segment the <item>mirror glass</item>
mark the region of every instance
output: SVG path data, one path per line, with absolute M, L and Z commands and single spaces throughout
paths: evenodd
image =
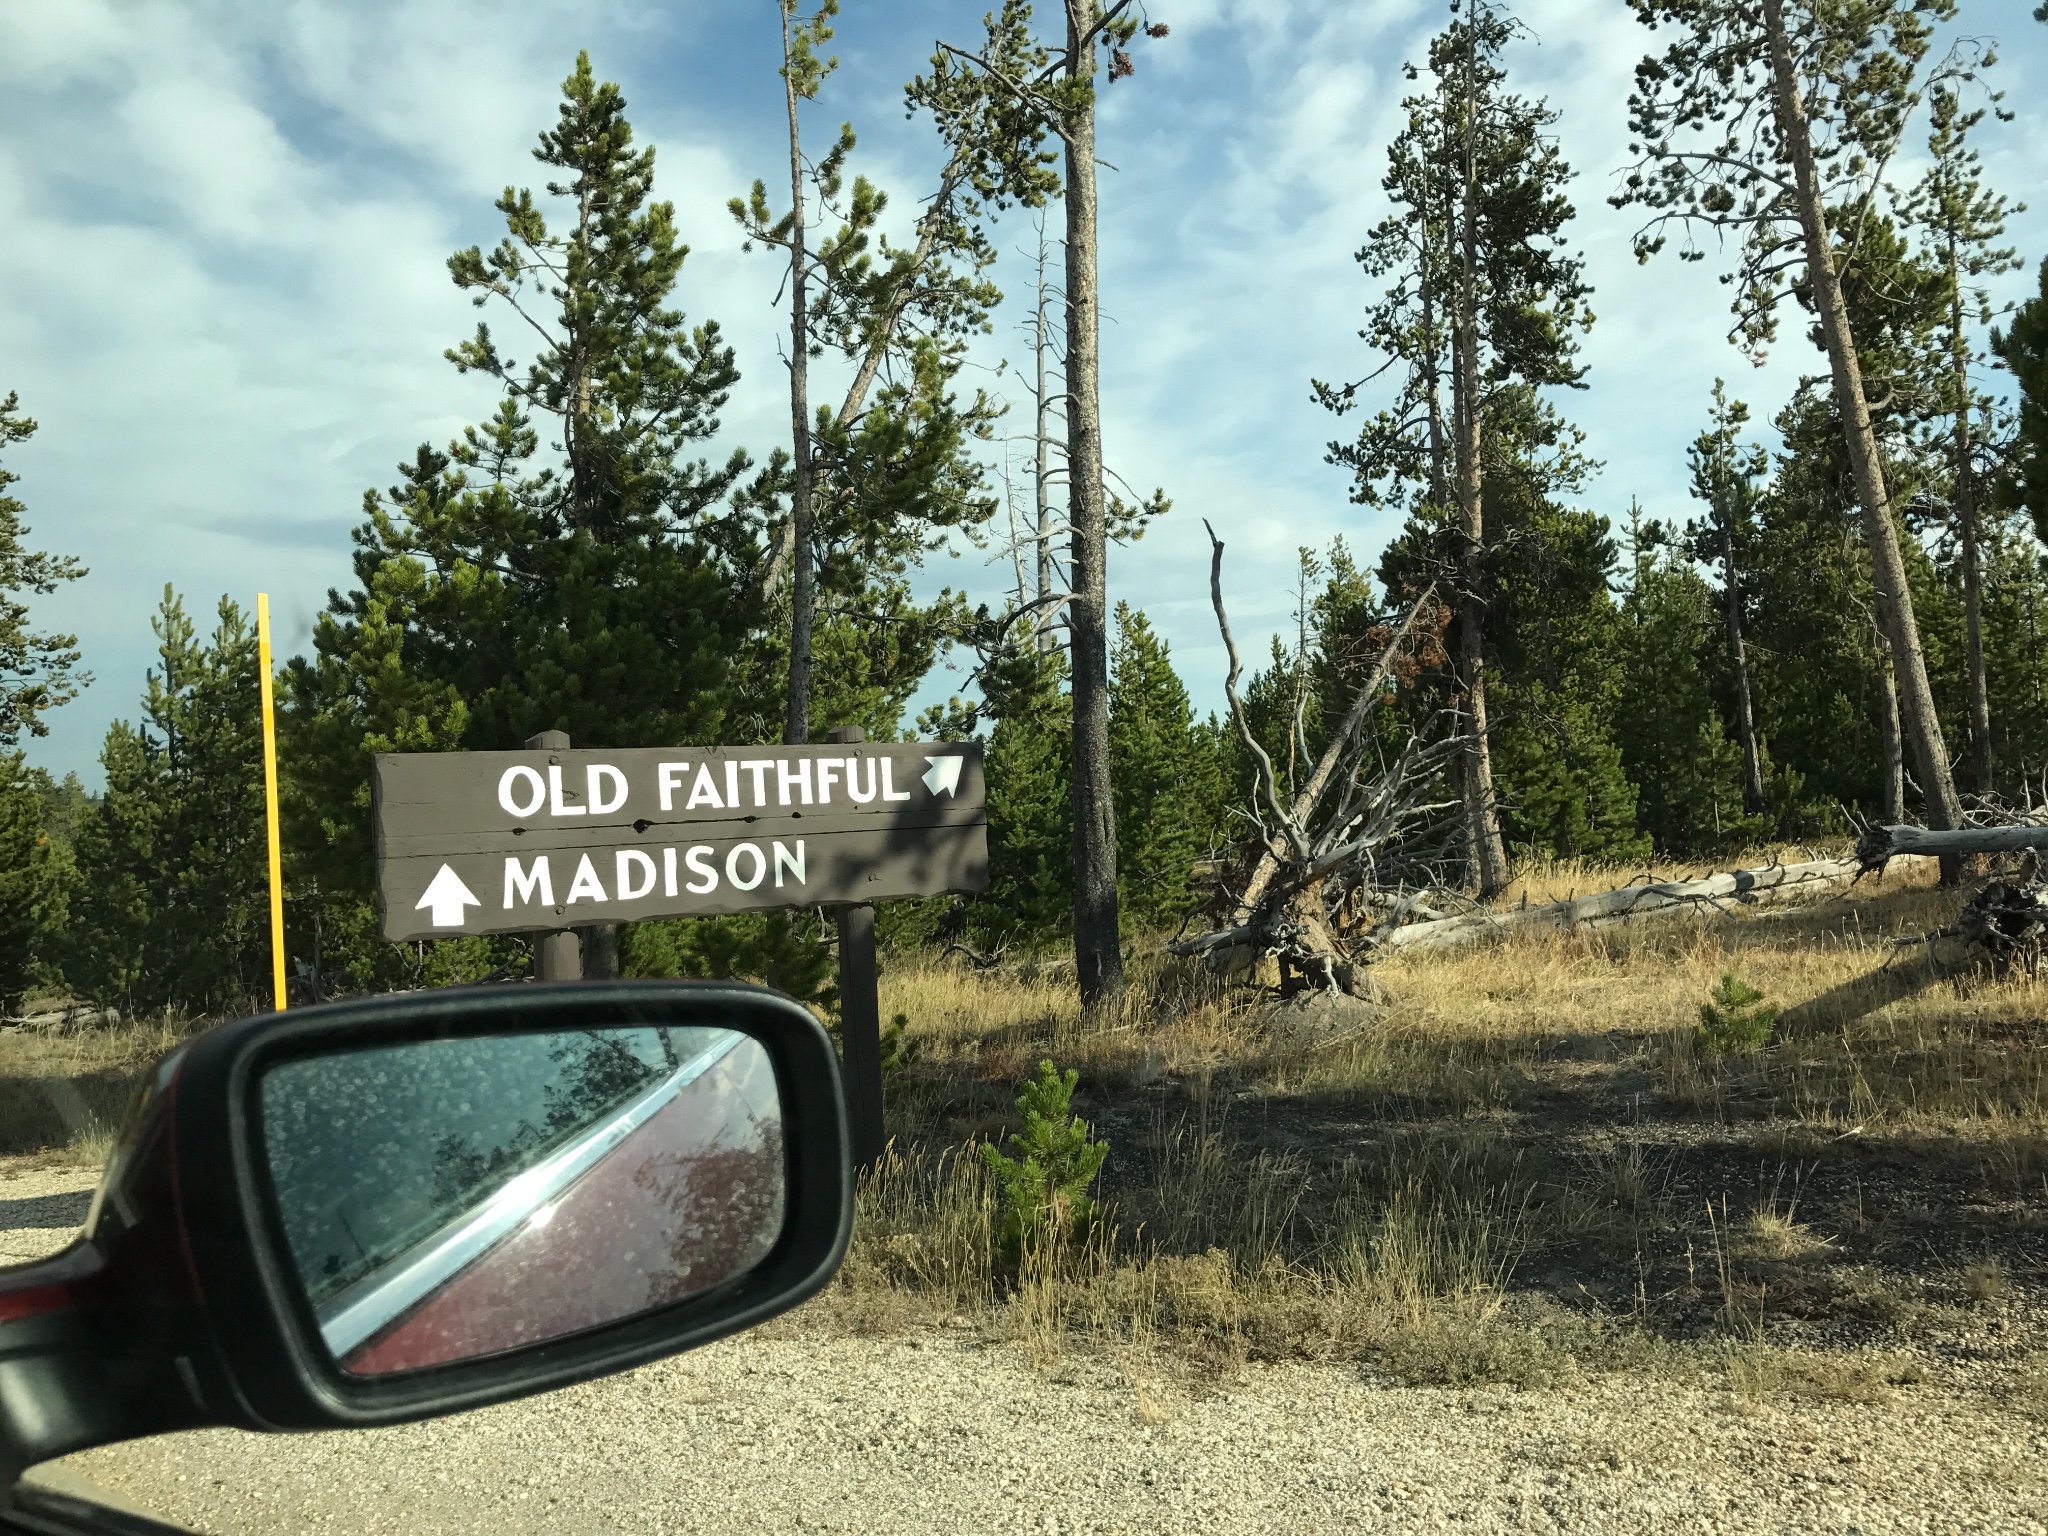
M 780 1105 L 772 1063 L 760 1043 L 738 1031 L 697 1027 L 646 1027 L 437 1039 L 282 1062 L 260 1081 L 265 1155 L 291 1255 L 331 1353 L 345 1371 L 366 1376 L 413 1370 L 512 1349 L 620 1320 L 703 1292 L 753 1268 L 773 1249 L 784 1227 L 785 1173 Z

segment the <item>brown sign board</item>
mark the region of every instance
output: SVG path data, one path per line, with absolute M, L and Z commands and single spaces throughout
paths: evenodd
M 375 756 L 372 777 L 377 875 L 384 938 L 394 941 L 803 906 L 860 903 L 987 889 L 986 793 L 980 745 L 971 742 L 389 754 Z

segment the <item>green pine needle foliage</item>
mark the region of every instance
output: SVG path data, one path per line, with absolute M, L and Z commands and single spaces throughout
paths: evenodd
M 1778 1017 L 1778 1009 L 1764 1000 L 1764 995 L 1731 972 L 1724 973 L 1707 1002 L 1701 1005 L 1700 1022 L 1694 1033 L 1695 1047 L 1702 1056 L 1716 1058 L 1726 1055 L 1749 1055 L 1761 1050 L 1767 1042 Z
M 1195 864 L 1221 838 L 1226 816 L 1226 793 L 1219 733 L 1196 718 L 1186 688 L 1174 671 L 1167 645 L 1153 632 L 1144 613 L 1120 602 L 1115 613 L 1109 731 L 1117 836 L 1120 918 L 1128 933 L 1170 928 L 1200 904 L 1191 882 Z
M 907 1036 L 908 1014 L 897 1013 L 880 1036 L 880 1065 L 885 1076 L 893 1076 L 915 1063 L 921 1053 L 921 1042 Z
M 1014 1267 L 1043 1246 L 1083 1240 L 1097 1219 L 1097 1206 L 1087 1193 L 1109 1153 L 1108 1143 L 1091 1140 L 1090 1127 L 1072 1113 L 1071 1100 L 1079 1075 L 1074 1069 L 1061 1075 L 1050 1060 L 1041 1060 L 1036 1077 L 1026 1083 L 1016 1101 L 1023 1128 L 1009 1138 L 1010 1156 L 987 1145 L 981 1154 L 1003 1197 L 1003 1217 L 998 1239 L 1003 1258 Z
M 628 925 L 622 932 L 622 972 L 629 978 L 690 978 L 755 981 L 772 987 L 835 1018 L 839 1003 L 835 955 L 815 922 L 798 912 L 772 911 L 690 919 L 659 920 Z
M 139 720 L 112 723 L 100 758 L 106 774 L 105 794 L 79 817 L 73 854 L 76 871 L 60 953 L 63 978 L 76 994 L 133 1014 L 171 1007 L 197 1014 L 233 1011 L 268 1001 L 271 988 L 257 637 L 243 610 L 223 596 L 211 635 L 200 633 L 173 589 L 167 586 L 152 628 L 158 640 L 158 665 L 146 675 Z
M 0 752 L 0 1013 L 12 1013 L 35 977 L 34 959 L 37 935 L 38 849 L 42 842 L 42 808 L 20 752 Z

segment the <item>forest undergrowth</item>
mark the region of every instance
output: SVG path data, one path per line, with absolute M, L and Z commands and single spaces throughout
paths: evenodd
M 1285 1006 L 1134 945 L 1132 991 L 1114 1018 L 1084 1021 L 1060 967 L 978 970 L 957 958 L 900 954 L 884 967 L 883 1015 L 905 1017 L 908 1062 L 887 1083 L 891 1151 L 860 1191 L 853 1251 L 835 1289 L 807 1312 L 862 1332 L 953 1325 L 1018 1343 L 1043 1363 L 1091 1349 L 1213 1377 L 1257 1360 L 1346 1360 L 1399 1383 L 1555 1385 L 1604 1371 L 1648 1369 L 1718 1380 L 1746 1399 L 1786 1394 L 1868 1399 L 1959 1374 L 2010 1407 L 2048 1417 L 2048 978 L 1988 978 L 1950 945 L 1909 942 L 1944 926 L 1963 898 L 1911 859 L 1887 875 L 1795 907 L 1521 937 L 1458 952 L 1391 957 L 1375 968 L 1391 1000 L 1377 1010 Z M 1107 1148 L 1092 1223 L 1007 1258 L 998 1237 L 1004 1201 L 979 1152 L 1017 1129 L 1013 1098 L 1042 1059 L 1079 1073 L 1072 1111 Z M 1614 872 L 1577 868 L 1539 873 L 1531 900 L 1620 884 Z M 1701 1022 L 1715 1000 L 1763 1028 L 1731 1045 Z
M 1964 896 L 1937 888 L 1929 861 L 1899 860 L 1889 874 L 1796 906 L 1516 937 L 1460 951 L 1392 956 L 1374 967 L 1389 1000 L 1379 1008 L 1290 1005 L 1134 942 L 1127 1000 L 1112 1017 L 1083 1019 L 1065 965 L 976 967 L 957 955 L 899 951 L 883 962 L 882 1017 L 904 1019 L 886 1088 L 891 1150 L 860 1188 L 852 1253 L 833 1288 L 782 1325 L 889 1334 L 938 1326 L 1018 1345 L 1049 1369 L 1079 1350 L 1214 1383 L 1256 1361 L 1341 1360 L 1400 1383 L 1550 1385 L 1623 1369 L 1719 1381 L 1745 1401 L 1786 1394 L 1870 1399 L 1930 1380 L 1964 1379 L 2002 1404 L 2048 1420 L 2048 977 L 1987 977 L 1951 945 L 1909 942 L 1946 924 Z M 115 1027 L 16 1027 L 0 1035 L 0 1155 L 9 1167 L 97 1163 L 141 1074 L 201 1022 L 170 1015 Z M 1078 1073 L 1070 1110 L 1105 1147 L 1090 1219 L 1006 1244 L 1004 1188 L 982 1153 L 1018 1129 L 1017 1094 L 1044 1060 Z M 1614 886 L 1630 873 L 1576 865 L 1531 871 L 1530 901 Z M 1734 995 L 1758 1036 L 1709 1032 L 1701 1011 Z

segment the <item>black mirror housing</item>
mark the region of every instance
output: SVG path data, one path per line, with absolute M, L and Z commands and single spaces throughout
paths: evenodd
M 848 1130 L 835 1047 L 814 1016 L 784 996 L 761 988 L 713 983 L 624 982 L 453 989 L 395 996 L 249 1018 L 202 1034 L 165 1060 L 145 1085 L 106 1170 L 82 1239 L 49 1261 L 0 1272 L 0 1507 L 25 1466 L 94 1444 L 208 1424 L 272 1431 L 372 1427 L 471 1409 L 633 1367 L 755 1325 L 818 1292 L 841 1263 L 851 1231 L 852 1185 Z M 704 1291 L 606 1324 L 471 1358 L 374 1376 L 344 1370 L 328 1347 L 294 1263 L 266 1151 L 258 1091 L 266 1070 L 309 1057 L 426 1042 L 649 1027 L 734 1031 L 756 1043 L 771 1066 L 781 1114 L 781 1229 L 758 1264 Z

